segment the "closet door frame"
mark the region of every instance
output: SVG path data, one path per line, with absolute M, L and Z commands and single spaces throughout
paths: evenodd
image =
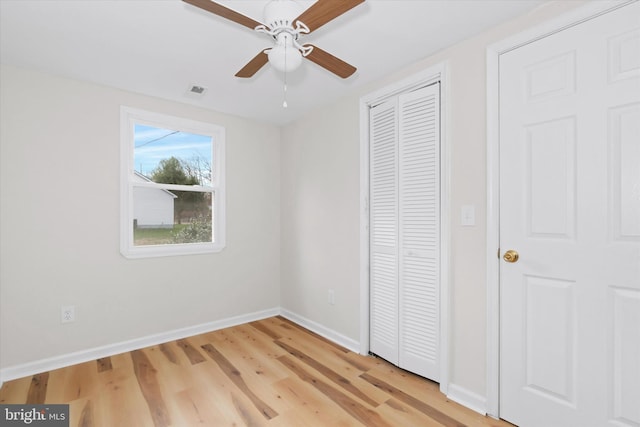
M 449 256 L 450 226 L 449 222 L 450 204 L 449 198 L 450 178 L 450 150 L 447 142 L 448 130 L 448 97 L 447 64 L 443 62 L 375 91 L 360 98 L 360 354 L 367 355 L 370 349 L 370 299 L 369 279 L 370 257 L 369 176 L 369 132 L 370 108 L 383 102 L 391 97 L 439 82 L 440 86 L 440 127 L 440 195 L 441 199 L 440 210 L 440 305 L 439 309 L 440 319 L 440 390 L 447 395 L 449 379 L 449 351 Z

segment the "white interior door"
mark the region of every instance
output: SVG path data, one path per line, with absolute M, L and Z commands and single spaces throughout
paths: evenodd
M 399 96 L 398 102 L 399 116 L 399 246 L 400 252 L 399 277 L 399 367 L 439 382 L 440 299 L 440 126 L 439 83 L 430 86 Z
M 439 381 L 440 327 L 440 102 L 439 83 L 397 96 L 372 108 L 370 114 L 370 351 L 403 368 L 436 381 Z
M 500 417 L 523 427 L 580 426 L 640 426 L 640 4 L 634 3 L 501 55 L 500 60 L 500 237 L 501 257 L 510 249 L 520 253 L 516 262 L 501 261 L 500 273 Z
M 398 340 L 399 336 L 398 241 L 398 141 L 397 118 L 397 99 L 393 99 L 370 109 L 370 351 L 397 365 L 399 360 Z

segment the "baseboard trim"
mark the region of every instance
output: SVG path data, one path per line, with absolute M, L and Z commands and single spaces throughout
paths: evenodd
M 447 398 L 483 415 L 487 415 L 487 401 L 485 397 L 471 391 L 461 386 L 449 383 L 447 397 Z
M 106 357 L 167 342 L 242 324 L 275 316 L 281 314 L 281 308 L 274 308 L 215 321 L 160 333 L 122 342 L 80 351 L 9 367 L 0 370 L 0 387 L 3 382 L 34 375 L 40 373 Z
M 350 338 L 322 325 L 307 318 L 285 309 L 281 309 L 281 315 L 297 324 L 304 327 L 325 338 L 350 350 L 356 353 L 360 353 L 360 345 L 359 341 Z
M 300 325 L 321 336 L 359 354 L 360 342 L 350 338 L 305 317 L 291 311 L 279 307 L 265 310 L 174 330 L 126 341 L 45 359 L 5 368 L 0 370 L 0 388 L 4 382 L 37 374 L 126 352 L 176 340 L 279 315 Z M 447 390 L 447 398 L 481 414 L 486 415 L 487 402 L 486 398 L 461 386 L 449 383 Z

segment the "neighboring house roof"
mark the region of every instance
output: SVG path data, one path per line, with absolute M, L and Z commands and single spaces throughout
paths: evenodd
M 149 178 L 142 174 L 136 171 L 134 171 L 134 175 L 140 179 L 146 182 L 154 182 Z M 178 197 L 173 193 L 168 190 L 162 189 L 161 190 L 174 198 L 174 199 Z

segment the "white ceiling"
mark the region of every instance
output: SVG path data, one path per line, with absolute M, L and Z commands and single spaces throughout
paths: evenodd
M 251 79 L 235 78 L 234 74 L 261 50 L 270 46 L 271 38 L 177 0 L 0 0 L 0 59 L 3 63 L 30 68 L 185 103 L 275 124 L 286 124 L 318 106 L 325 105 L 362 86 L 508 19 L 526 13 L 545 1 L 537 0 L 368 0 L 300 40 L 305 43 L 312 43 L 358 68 L 354 75 L 344 81 L 309 61 L 288 76 L 288 109 L 282 108 L 284 76 L 267 65 Z M 258 21 L 262 21 L 262 10 L 267 0 L 228 0 L 219 2 Z M 203 97 L 197 98 L 187 92 L 192 84 L 209 88 Z M 303 7 L 310 7 L 314 0 L 299 0 Z

